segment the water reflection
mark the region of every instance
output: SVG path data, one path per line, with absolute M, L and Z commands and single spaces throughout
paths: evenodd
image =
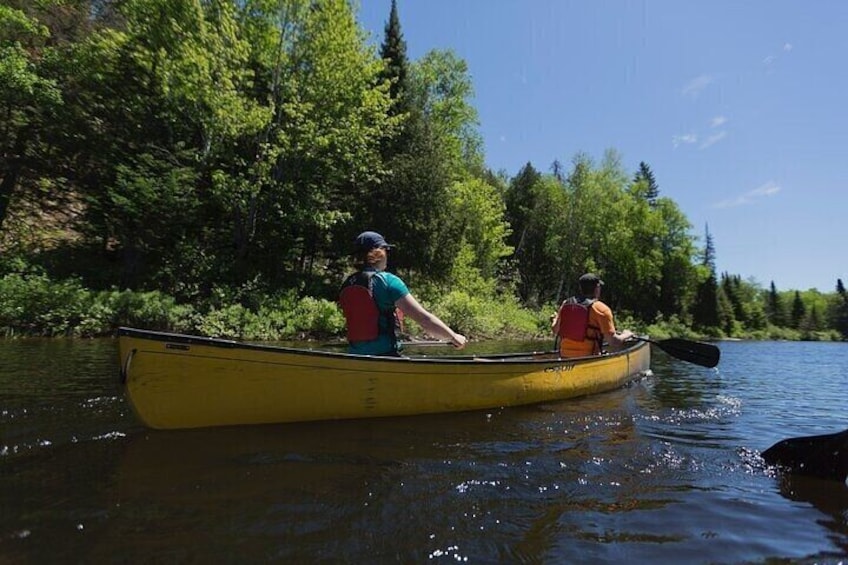
M 843 483 L 798 475 L 784 474 L 779 477 L 779 488 L 780 494 L 790 501 L 809 503 L 827 517 L 816 521 L 838 535 L 834 537 L 834 542 L 842 551 L 844 555 L 848 555 L 848 485 Z
M 160 432 L 142 429 L 115 391 L 117 363 L 113 340 L 98 342 L 0 342 L 0 443 L 16 450 L 0 457 L 0 562 L 304 562 L 327 561 L 398 562 L 444 561 L 495 562 L 552 562 L 599 561 L 740 563 L 775 559 L 824 561 L 848 553 L 845 492 L 772 474 L 753 454 L 780 439 L 837 429 L 842 415 L 831 404 L 847 386 L 845 373 L 808 364 L 805 374 L 780 373 L 783 364 L 767 363 L 780 355 L 780 344 L 731 344 L 724 348 L 720 373 L 671 360 L 655 351 L 654 375 L 616 391 L 575 400 L 501 410 L 390 419 Z M 817 410 L 784 410 L 794 396 L 797 405 Z M 804 358 L 816 357 L 817 344 L 808 344 Z

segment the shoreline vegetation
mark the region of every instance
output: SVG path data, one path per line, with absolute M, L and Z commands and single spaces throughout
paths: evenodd
M 242 303 L 225 299 L 196 305 L 180 304 L 172 297 L 159 291 L 104 290 L 96 291 L 84 288 L 78 280 L 53 281 L 44 275 L 7 274 L 0 279 L 0 336 L 7 338 L 44 337 L 89 338 L 114 336 L 118 327 L 127 326 L 153 330 L 249 341 L 325 341 L 344 338 L 344 319 L 336 303 L 322 298 L 306 297 L 299 298 L 290 293 L 272 297 L 254 296 Z M 550 340 L 549 317 L 554 305 L 535 310 L 523 307 L 512 297 L 475 299 L 462 292 L 452 292 L 439 302 L 427 303 L 440 317 L 469 335 L 472 341 L 501 340 Z M 765 340 L 840 341 L 844 337 L 836 330 L 806 330 L 768 325 L 762 329 L 729 335 L 719 331 L 698 332 L 675 318 L 646 324 L 625 313 L 616 320 L 618 329 L 627 328 L 656 339 L 675 337 L 702 340 Z M 405 339 L 422 339 L 426 337 L 413 321 L 406 321 Z
M 716 269 L 717 253 L 708 224 L 700 237 L 676 202 L 661 192 L 660 173 L 637 156 L 627 159 L 610 147 L 599 160 L 582 152 L 547 164 L 527 163 L 516 172 L 488 168 L 474 98 L 473 70 L 453 50 L 430 46 L 418 60 L 409 58 L 396 2 L 392 2 L 381 44 L 373 44 L 358 22 L 355 4 L 346 0 L 298 2 L 199 2 L 187 0 L 133 0 L 99 3 L 46 0 L 0 4 L 0 307 L 0 336 L 107 336 L 120 326 L 247 340 L 331 339 L 343 336 L 343 318 L 335 302 L 339 284 L 352 269 L 349 245 L 362 230 L 375 230 L 395 245 L 388 268 L 409 283 L 419 301 L 453 328 L 475 340 L 550 338 L 549 318 L 583 273 L 595 272 L 607 282 L 602 298 L 615 312 L 617 326 L 654 338 L 848 340 L 848 291 L 835 275 L 833 290 L 783 290 Z M 408 335 L 419 336 L 421 330 L 409 322 Z

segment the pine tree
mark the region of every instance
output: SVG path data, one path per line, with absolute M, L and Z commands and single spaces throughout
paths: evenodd
M 793 328 L 800 329 L 806 313 L 806 308 L 800 296 L 800 292 L 796 290 L 794 296 L 791 314 L 791 323 Z
M 656 201 L 659 195 L 659 189 L 653 173 L 649 166 L 643 161 L 639 165 L 639 169 L 634 177 L 634 183 L 643 182 L 646 184 L 647 190 L 645 194 L 645 198 L 652 207 L 656 206 Z
M 402 33 L 397 9 L 396 0 L 392 0 L 390 15 L 384 29 L 384 38 L 380 52 L 381 57 L 386 63 L 386 67 L 381 77 L 390 81 L 390 96 L 393 102 L 390 112 L 391 116 L 408 113 L 410 107 L 408 83 L 408 71 L 409 65 L 407 55 L 407 47 Z
M 838 294 L 833 326 L 842 334 L 843 340 L 848 340 L 848 295 L 841 279 L 838 279 L 836 290 Z
M 716 254 L 712 236 L 709 231 L 708 225 L 705 225 L 705 246 L 702 264 L 710 269 L 714 277 L 716 268 L 715 261 L 715 254 Z
M 814 332 L 822 329 L 822 322 L 816 304 L 813 304 L 809 314 L 802 323 L 802 330 L 809 332 Z
M 711 234 L 707 225 L 705 231 L 705 247 L 702 265 L 708 269 L 708 277 L 697 286 L 695 301 L 693 307 L 693 321 L 697 327 L 704 329 L 711 328 L 718 328 L 721 323 L 719 312 L 719 299 L 718 284 L 715 269 L 715 250 Z
M 564 168 L 561 162 L 555 159 L 551 166 L 551 171 L 553 175 L 561 184 L 565 185 L 565 179 Z
M 767 299 L 767 306 L 766 310 L 769 321 L 772 325 L 784 327 L 786 323 L 782 302 L 776 288 L 775 283 L 771 281 L 769 293 Z

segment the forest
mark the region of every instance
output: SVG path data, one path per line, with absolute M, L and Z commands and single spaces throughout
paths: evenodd
M 528 163 L 516 172 L 487 169 L 469 66 L 450 49 L 433 48 L 417 61 L 409 59 L 397 6 L 393 2 L 380 43 L 373 45 L 357 22 L 355 4 L 341 0 L 3 0 L 0 15 L 0 334 L 11 336 L 107 336 L 121 325 L 257 340 L 341 336 L 345 323 L 336 304 L 339 283 L 351 270 L 351 243 L 358 232 L 375 229 L 395 244 L 389 269 L 403 277 L 419 300 L 458 330 L 475 339 L 548 337 L 548 316 L 573 292 L 580 273 L 598 272 L 606 283 L 602 298 L 616 313 L 617 325 L 658 336 L 718 338 L 848 340 L 848 294 L 840 279 L 831 291 L 780 289 L 716 270 L 716 251 L 708 226 L 694 228 L 675 202 L 661 194 L 658 172 L 645 162 L 629 172 L 614 148 L 598 158 L 581 153 L 546 165 Z

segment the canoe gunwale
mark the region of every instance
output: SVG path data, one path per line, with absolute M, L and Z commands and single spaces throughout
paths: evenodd
M 564 358 L 557 355 L 557 351 L 538 351 L 477 355 L 411 356 L 396 357 L 352 354 L 344 352 L 337 352 L 303 349 L 265 344 L 252 343 L 226 339 L 164 332 L 125 327 L 119 327 L 118 337 L 127 337 L 171 344 L 198 345 L 230 349 L 239 349 L 275 353 L 309 356 L 318 358 L 391 363 L 456 364 L 477 364 L 483 362 L 534 364 L 543 364 L 558 363 L 566 360 L 570 363 L 587 363 L 596 362 L 600 359 L 625 355 L 643 347 L 650 346 L 647 342 L 635 342 L 630 347 L 600 356 L 595 355 L 586 357 Z

